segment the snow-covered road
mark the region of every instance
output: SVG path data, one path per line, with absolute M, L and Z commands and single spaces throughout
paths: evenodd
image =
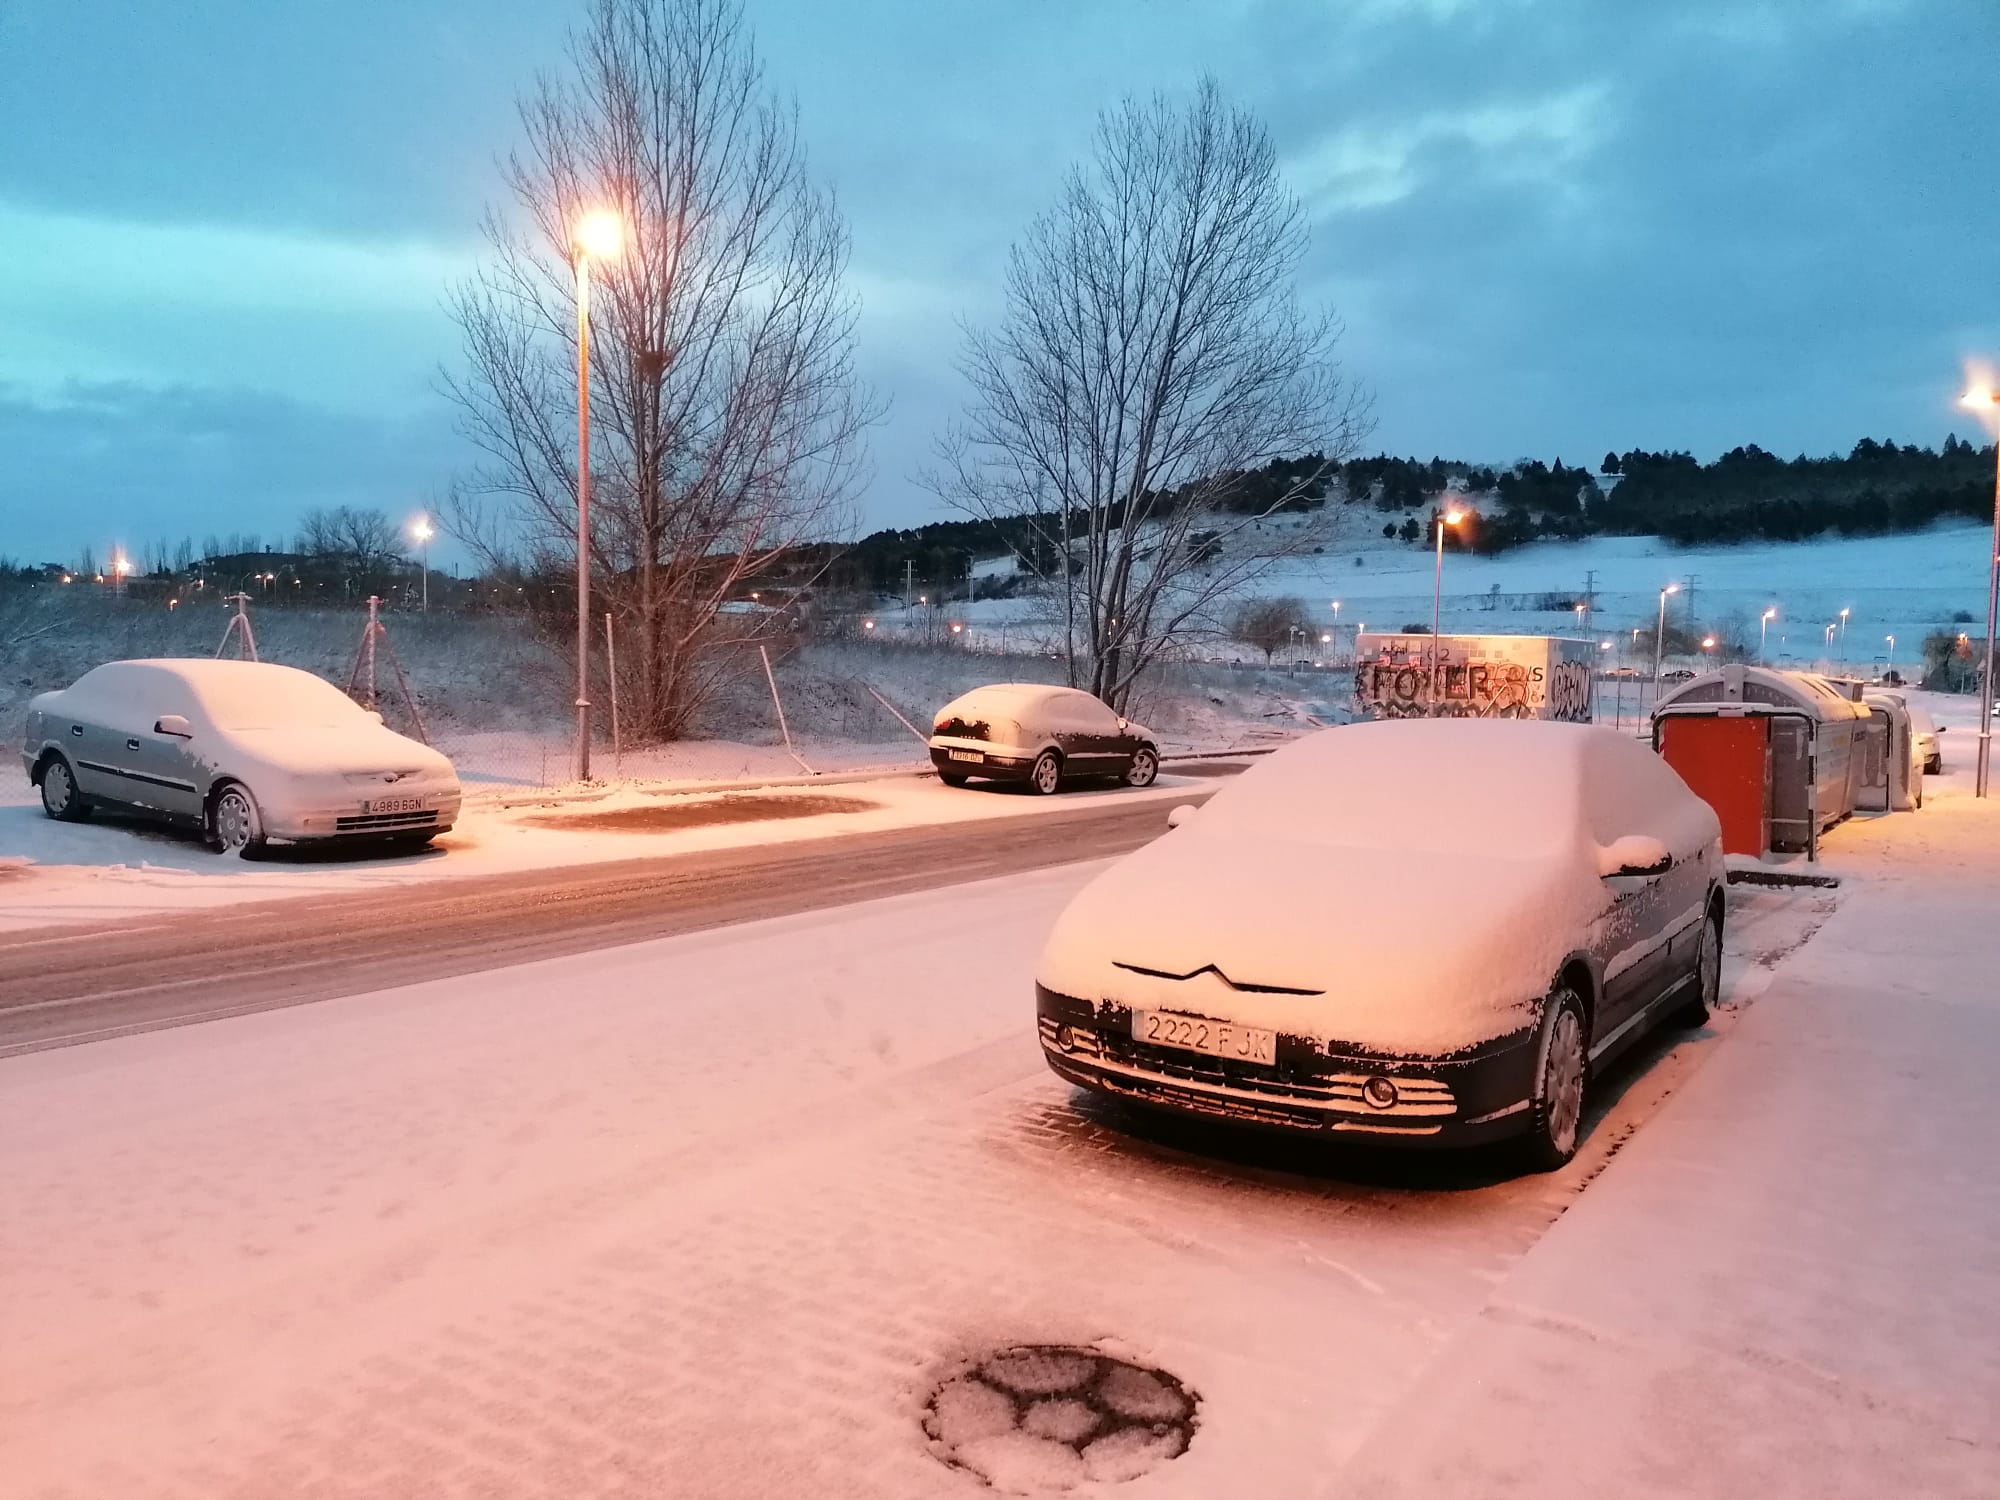
M 929 1453 L 921 1424 L 929 1392 L 966 1357 L 1023 1342 L 1090 1343 L 1157 1363 L 1200 1396 L 1200 1429 L 1189 1451 L 1118 1494 L 1329 1494 L 1337 1468 L 1663 1096 L 1719 1041 L 1708 1032 L 1614 1079 L 1608 1112 L 1568 1172 L 1494 1181 L 1484 1164 L 1317 1155 L 1197 1136 L 1144 1139 L 1081 1111 L 1038 1061 L 1029 970 L 1055 910 L 1096 866 L 1074 866 L 0 1062 L 0 1280 L 8 1291 L 0 1364 L 0 1491 L 26 1497 L 978 1495 L 980 1484 Z M 1764 892 L 1740 939 L 1777 953 L 1806 931 L 1805 910 Z

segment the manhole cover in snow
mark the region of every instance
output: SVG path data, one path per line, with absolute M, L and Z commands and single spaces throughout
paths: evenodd
M 1087 1481 L 1112 1482 L 1134 1479 L 1185 1452 L 1197 1425 L 1198 1398 L 1171 1375 L 1085 1348 L 1025 1345 L 988 1356 L 945 1382 L 931 1398 L 923 1424 L 936 1454 L 945 1462 L 973 1473 L 997 1489 L 1016 1493 L 1067 1489 Z

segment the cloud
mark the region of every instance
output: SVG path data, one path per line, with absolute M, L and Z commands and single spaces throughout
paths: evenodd
M 421 503 L 464 457 L 446 419 L 434 411 L 398 418 L 346 414 L 264 391 L 76 381 L 43 391 L 0 384 L 0 447 L 11 459 L 0 475 L 0 551 L 40 560 L 68 560 L 87 542 L 102 552 L 115 543 L 134 548 L 151 539 L 232 530 L 255 531 L 274 543 L 290 536 L 303 510 L 321 504 L 379 505 L 393 514 Z
M 1321 213 L 1380 208 L 1412 196 L 1469 154 L 1478 174 L 1514 181 L 1554 181 L 1602 144 L 1608 132 L 1608 86 L 1592 82 L 1535 98 L 1436 109 L 1390 125 L 1346 128 L 1286 162 L 1284 173 L 1310 206 Z

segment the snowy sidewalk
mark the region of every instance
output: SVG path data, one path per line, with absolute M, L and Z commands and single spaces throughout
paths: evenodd
M 2000 1496 L 2000 1114 L 2000 945 L 1993 928 L 2000 889 L 2000 804 L 1974 802 L 1960 789 L 1915 814 L 1855 823 L 1831 835 L 1826 858 L 1848 878 L 1839 909 L 1811 945 L 1786 963 L 1708 1062 L 1527 1256 L 1361 1449 L 1333 1491 L 1384 1497 L 1749 1496 L 1823 1500 Z

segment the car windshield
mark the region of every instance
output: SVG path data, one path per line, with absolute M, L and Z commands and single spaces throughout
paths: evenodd
M 1418 851 L 1467 857 L 1534 858 L 1574 849 L 1582 824 L 1581 765 L 1539 729 L 1569 727 L 1471 721 L 1373 724 L 1328 730 L 1296 742 L 1228 784 L 1203 808 L 1196 821 L 1207 833 L 1281 839 L 1369 851 Z
M 271 671 L 200 675 L 191 684 L 210 721 L 218 728 L 233 730 L 295 729 L 334 729 L 366 721 L 362 710 L 340 690 L 307 672 L 276 668 Z

